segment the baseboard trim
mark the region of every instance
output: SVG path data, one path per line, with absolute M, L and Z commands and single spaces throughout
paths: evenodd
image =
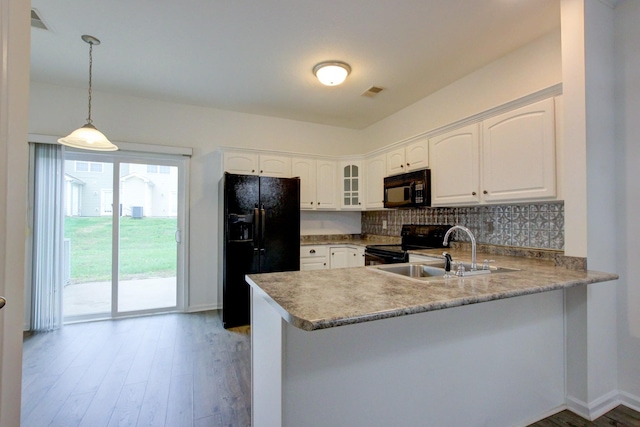
M 207 311 L 214 310 L 218 310 L 222 308 L 217 305 L 213 304 L 204 304 L 200 305 L 192 305 L 187 308 L 186 312 L 192 313 L 193 312 Z
M 582 400 L 569 396 L 566 397 L 567 409 L 588 420 L 592 421 L 608 412 L 624 402 L 621 398 L 621 393 L 617 391 L 612 391 L 604 395 L 588 404 Z
M 640 397 L 631 394 L 626 392 L 619 392 L 619 397 L 620 403 L 636 411 L 640 411 Z

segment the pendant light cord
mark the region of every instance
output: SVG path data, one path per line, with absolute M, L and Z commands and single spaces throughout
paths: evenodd
M 92 89 L 92 63 L 93 61 L 92 56 L 93 42 L 89 42 L 90 47 L 89 56 L 89 77 L 88 100 L 88 114 L 87 123 L 92 125 L 91 112 Z

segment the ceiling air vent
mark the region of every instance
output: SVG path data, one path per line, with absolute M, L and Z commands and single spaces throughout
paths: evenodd
M 39 28 L 41 29 L 48 30 L 48 28 L 45 24 L 43 20 L 41 18 L 37 10 L 35 9 L 31 9 L 31 27 Z
M 383 88 L 374 86 L 372 86 L 360 95 L 368 97 L 373 97 L 380 93 L 380 92 L 384 90 Z

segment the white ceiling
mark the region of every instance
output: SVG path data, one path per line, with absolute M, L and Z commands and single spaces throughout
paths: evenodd
M 93 83 L 96 90 L 222 109 L 360 129 L 390 115 L 505 54 L 560 27 L 559 0 L 124 0 L 32 0 L 32 4 L 50 30 L 32 29 L 31 80 L 69 86 L 86 87 L 88 79 L 88 45 L 81 40 L 82 33 L 100 38 L 102 44 L 94 47 Z M 351 64 L 352 72 L 343 85 L 328 88 L 317 81 L 311 71 L 315 64 L 325 60 L 340 60 Z M 374 98 L 360 96 L 372 85 L 383 87 L 384 91 Z

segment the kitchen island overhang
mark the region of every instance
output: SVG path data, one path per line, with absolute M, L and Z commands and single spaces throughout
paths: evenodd
M 565 399 L 564 378 L 565 374 L 564 289 L 617 279 L 615 274 L 568 270 L 556 267 L 551 262 L 511 257 L 496 257 L 496 264 L 522 270 L 488 277 L 441 279 L 420 283 L 363 268 L 309 272 L 273 273 L 246 277 L 252 288 L 252 390 L 254 426 L 399 425 L 518 425 L 535 420 L 561 406 Z
M 572 270 L 555 266 L 553 262 L 519 257 L 493 256 L 496 260 L 494 264 L 518 270 L 506 273 L 466 277 L 434 278 L 423 282 L 401 277 L 395 277 L 368 267 L 328 270 L 273 273 L 248 275 L 246 279 L 251 286 L 264 292 L 268 300 L 287 322 L 303 330 L 310 331 L 472 304 L 616 280 L 617 274 L 590 271 Z M 468 256 L 466 251 L 450 251 L 456 259 Z

